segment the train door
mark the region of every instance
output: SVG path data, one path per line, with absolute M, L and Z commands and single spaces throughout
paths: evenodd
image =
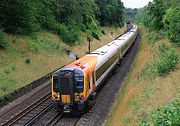
M 88 83 L 89 91 L 89 95 L 93 90 L 93 73 L 90 73 L 88 76 Z
M 92 79 L 93 87 L 93 91 L 97 90 L 96 89 L 96 83 L 95 72 L 93 70 L 92 75 Z

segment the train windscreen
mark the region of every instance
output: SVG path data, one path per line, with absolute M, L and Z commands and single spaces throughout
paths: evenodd
M 61 83 L 61 86 L 60 84 L 61 88 L 61 91 L 59 91 L 63 94 L 69 94 L 70 90 L 71 82 L 70 83 L 70 78 L 66 77 L 61 77 L 61 81 L 60 79 Z

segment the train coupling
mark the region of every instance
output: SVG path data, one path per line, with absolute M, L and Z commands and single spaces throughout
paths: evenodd
M 72 108 L 68 105 L 64 105 L 63 112 L 66 113 L 70 113 L 72 110 Z

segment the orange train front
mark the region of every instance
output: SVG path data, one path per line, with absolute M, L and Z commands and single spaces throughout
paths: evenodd
M 137 34 L 137 26 L 133 25 L 133 28 L 128 32 L 122 36 L 102 47 L 92 52 L 64 67 L 56 71 L 52 76 L 52 99 L 54 108 L 61 110 L 66 113 L 68 113 L 74 110 L 83 111 L 87 106 L 88 105 L 93 102 L 94 96 L 96 91 L 106 78 L 109 75 L 116 65 L 122 58 L 125 53 L 130 47 L 135 39 Z

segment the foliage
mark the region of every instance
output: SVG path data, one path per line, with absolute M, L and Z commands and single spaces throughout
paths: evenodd
M 139 78 L 144 74 L 150 75 L 154 75 L 163 76 L 168 74 L 169 72 L 174 70 L 179 62 L 179 56 L 175 49 L 173 47 L 167 46 L 163 44 L 164 45 L 159 46 L 159 49 L 158 49 L 160 53 L 159 58 L 155 60 L 153 64 L 152 65 L 148 64 L 145 65 L 144 69 L 143 69 L 138 77 Z
M 6 91 L 8 93 L 12 92 L 14 89 L 13 87 L 16 82 L 15 80 L 11 79 L 9 78 L 11 77 L 9 77 L 6 75 L 7 76 L 3 75 L 0 77 L 0 83 L 1 81 L 0 87 L 0 91 L 3 91 L 1 92 Z M 5 98 L 5 94 L 4 96 L 0 96 L 0 101 L 4 99 Z
M 106 25 L 112 26 L 110 25 L 115 26 L 122 26 L 123 24 L 123 8 L 124 10 L 123 3 L 119 0 L 110 0 L 106 1 L 102 0 L 96 0 L 96 3 L 98 7 L 98 11 L 96 13 L 96 19 L 98 19 L 99 20 L 101 25 L 104 26 L 108 26 Z
M 126 8 L 125 7 L 124 17 L 125 15 L 125 20 L 134 21 L 135 16 L 137 15 L 138 9 L 134 8 L 136 9 Z
M 157 126 L 178 126 L 180 123 L 180 102 L 178 97 L 175 97 L 175 98 L 171 100 L 168 104 L 162 105 L 157 108 L 156 111 L 152 111 L 152 110 L 146 113 L 144 113 L 140 116 L 138 125 L 141 126 L 152 126 L 150 125 Z
M 0 27 L 0 48 L 5 49 L 6 49 L 8 45 L 6 41 L 6 35 Z
M 36 6 L 32 0 L 22 0 L 24 1 L 16 0 L 1 0 L 0 3 L 2 5 L 0 8 L 1 15 L 0 16 L 0 23 L 3 27 L 6 32 L 11 33 L 27 34 L 31 33 L 38 30 L 39 26 L 36 19 L 37 13 L 37 11 Z
M 163 28 L 163 21 L 162 23 L 163 16 L 165 13 L 165 9 L 163 5 L 163 1 L 161 0 L 154 0 L 153 3 L 149 3 L 148 9 L 148 13 L 146 14 L 150 15 L 151 18 L 152 16 L 151 21 L 149 25 L 152 29 L 153 30 L 157 30 L 157 31 Z
M 163 39 L 166 34 L 165 31 L 161 30 L 157 32 L 155 31 L 151 31 L 148 36 L 148 38 L 150 41 L 149 42 L 153 43 L 153 44 L 159 40 Z
M 1 0 L 0 3 L 1 7 L 0 8 L 1 15 L 0 16 L 0 24 L 4 28 L 5 32 L 15 34 L 25 34 L 23 35 L 31 34 L 42 29 L 50 30 L 56 33 L 66 42 L 74 42 L 78 40 L 80 35 L 80 30 L 86 31 L 96 38 L 98 39 L 101 34 L 100 25 L 106 26 L 104 25 L 123 26 L 123 3 L 119 0 L 108 0 L 110 1 L 98 0 L 22 0 L 24 1 L 16 0 Z
M 155 126 L 176 126 L 180 125 L 180 101 L 177 99 L 173 99 L 175 100 L 172 100 L 169 104 L 162 106 L 157 109 L 157 111 L 153 112 L 152 115 L 153 122 Z
M 86 31 L 95 38 L 98 39 L 99 39 L 100 35 L 101 35 L 101 31 L 98 25 L 96 20 L 94 19 L 93 18 L 93 17 L 87 15 L 84 19 L 84 21 L 83 30 Z
M 45 36 L 36 35 L 38 36 L 34 36 L 32 39 L 32 37 L 28 39 L 28 44 L 31 51 L 35 52 L 39 52 L 47 54 L 52 54 L 59 53 L 60 49 L 59 44 L 54 42 L 52 38 L 49 36 L 48 35 L 44 37 Z M 27 62 L 26 62 L 27 64 L 29 63 Z M 30 59 L 29 60 L 30 62 Z
M 37 20 L 39 23 L 41 27 L 41 28 L 50 30 L 54 30 L 54 27 L 55 29 L 57 23 L 56 19 L 57 17 L 55 16 L 58 16 L 58 12 L 59 14 L 61 10 L 60 1 L 54 0 L 48 0 L 50 1 L 44 0 L 37 0 L 39 1 L 35 1 L 35 2 L 37 9 L 38 14 L 37 16 Z
M 72 43 L 78 40 L 79 40 L 79 38 L 80 32 L 78 28 L 75 24 L 75 22 L 74 22 L 70 24 L 66 26 L 67 25 L 61 24 L 57 27 L 57 32 L 59 36 L 60 34 L 61 39 L 65 42 Z
M 176 66 L 179 62 L 179 58 L 177 53 L 174 48 L 169 47 L 165 45 L 161 45 L 159 48 L 160 53 L 160 57 L 159 58 L 153 65 L 154 72 L 158 74 L 160 76 L 166 75 L 166 74 L 175 69 Z
M 151 2 L 145 7 L 141 9 L 139 9 L 136 19 L 136 22 L 139 23 L 144 24 L 149 30 L 150 31 L 154 31 L 158 32 L 163 30 L 166 31 L 166 32 L 168 36 L 173 42 L 178 43 L 180 42 L 180 34 L 179 36 L 180 28 L 179 22 L 180 20 L 180 4 L 178 0 L 153 0 L 153 2 Z
M 31 61 L 28 57 L 25 61 L 26 64 L 30 64 L 31 62 Z
M 165 27 L 167 31 L 168 36 L 170 39 L 171 40 L 176 43 L 179 44 L 180 44 L 180 22 L 179 24 L 180 20 L 180 6 L 179 6 L 175 8 L 172 8 L 168 9 L 166 14 L 164 18 L 164 21 L 163 21 L 165 25 Z

